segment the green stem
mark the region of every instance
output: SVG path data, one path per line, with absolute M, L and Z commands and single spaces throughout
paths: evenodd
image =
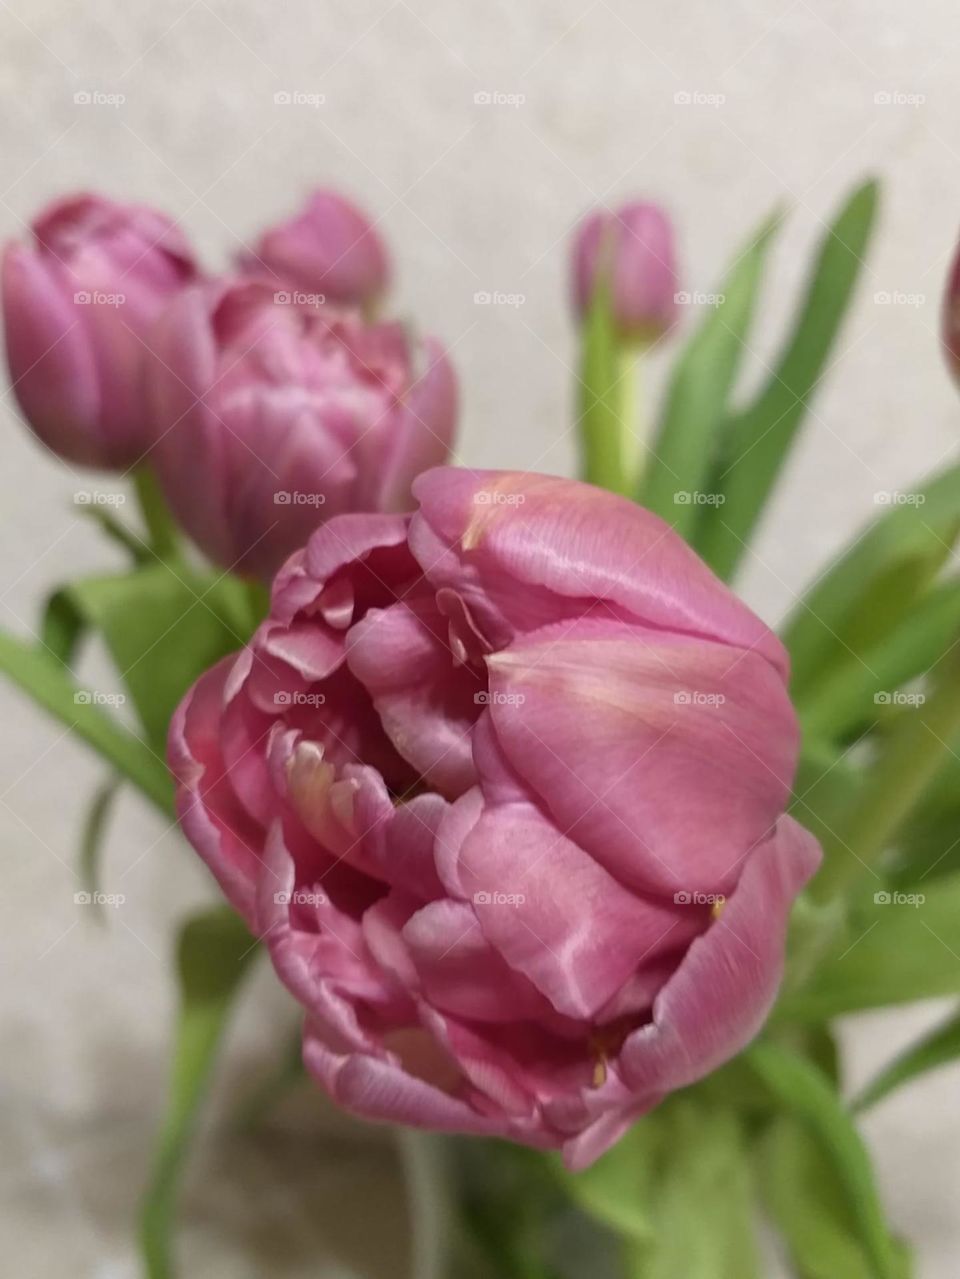
M 179 540 L 177 530 L 153 471 L 149 466 L 144 465 L 134 469 L 133 480 L 137 499 L 146 529 L 150 549 L 158 559 L 169 559 L 176 553 Z
M 821 901 L 845 892 L 882 854 L 942 766 L 951 741 L 960 733 L 960 663 L 953 654 L 926 701 L 903 715 L 890 734 L 868 774 L 854 810 L 846 821 L 840 821 L 823 868 L 810 887 L 813 895 Z
M 396 1134 L 399 1152 L 406 1182 L 410 1216 L 411 1239 L 410 1252 L 411 1261 L 410 1272 L 413 1279 L 443 1279 L 451 1234 L 451 1211 L 448 1176 L 442 1139 L 433 1134 L 417 1132 L 410 1129 L 399 1129 Z
M 620 494 L 631 492 L 625 457 L 625 398 L 621 362 L 621 344 L 618 338 L 606 288 L 599 287 L 582 329 L 581 369 L 578 384 L 578 423 L 580 430 L 583 478 L 590 483 Z

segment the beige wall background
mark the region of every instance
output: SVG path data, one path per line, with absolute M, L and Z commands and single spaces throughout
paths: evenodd
M 449 344 L 463 381 L 462 461 L 570 473 L 573 336 L 566 305 L 566 237 L 584 208 L 639 193 L 664 201 L 678 224 L 685 288 L 709 292 L 744 234 L 776 203 L 790 207 L 752 356 L 754 378 L 778 341 L 810 248 L 844 191 L 868 171 L 886 181 L 881 227 L 855 313 L 742 584 L 750 602 L 774 623 L 835 546 L 874 510 L 874 494 L 902 486 L 956 449 L 960 407 L 937 353 L 938 294 L 960 220 L 960 18 L 948 0 L 726 1 L 582 0 L 460 6 L 436 0 L 177 0 L 146 6 L 111 0 L 0 0 L 0 232 L 15 237 L 37 206 L 60 191 L 90 186 L 162 206 L 179 218 L 212 264 L 221 264 L 261 223 L 294 207 L 311 183 L 337 184 L 371 209 L 396 251 L 396 307 Z M 0 1205 L 11 1272 L 46 1279 L 64 1274 L 126 1279 L 137 1274 L 128 1225 L 163 1086 L 165 1037 L 172 1006 L 167 957 L 174 920 L 210 892 L 205 876 L 181 841 L 126 797 L 111 828 L 103 887 L 127 898 L 99 930 L 73 905 L 77 829 L 99 769 L 83 751 L 5 686 L 0 686 L 2 890 L 0 894 Z M 390 1147 L 304 1096 L 253 1142 L 216 1126 L 193 1172 L 185 1214 L 187 1274 L 396 1276 L 404 1246 L 403 1200 Z M 25 633 L 55 583 L 118 562 L 73 505 L 73 493 L 91 483 L 44 453 L 20 428 L 8 397 L 2 403 L 0 624 Z M 895 1221 L 917 1242 L 921 1279 L 953 1279 L 960 1259 L 958 1070 L 947 1070 L 881 1106 L 866 1124 Z M 235 1032 L 223 1079 L 227 1092 L 258 1068 L 293 1016 L 263 972 Z M 861 1079 L 937 1014 L 934 1008 L 861 1019 L 847 1030 L 853 1079 Z M 476 306 L 477 291 L 523 294 L 519 306 Z M 98 688 L 106 668 L 94 652 L 88 678 Z M 915 295 L 910 303 L 880 305 L 877 293 Z M 661 366 L 650 372 L 651 395 L 662 385 Z M 478 93 L 523 100 L 477 103 Z

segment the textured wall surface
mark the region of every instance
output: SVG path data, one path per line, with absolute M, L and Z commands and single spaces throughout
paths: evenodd
M 842 192 L 869 170 L 885 177 L 883 219 L 856 309 L 742 584 L 752 604 L 774 622 L 836 544 L 874 510 L 875 493 L 900 488 L 955 448 L 960 406 L 942 371 L 936 340 L 939 288 L 960 218 L 960 21 L 948 0 L 903 5 L 890 0 L 679 0 L 584 0 L 456 5 L 436 0 L 173 0 L 148 6 L 111 0 L 0 0 L 0 231 L 17 236 L 34 208 L 58 191 L 92 185 L 168 208 L 217 264 L 263 221 L 292 207 L 312 182 L 339 184 L 377 214 L 398 256 L 397 307 L 448 342 L 462 376 L 466 409 L 459 456 L 466 462 L 569 472 L 573 337 L 566 307 L 565 241 L 584 207 L 639 192 L 665 201 L 679 223 L 686 288 L 708 292 L 747 229 L 776 203 L 789 209 L 752 358 L 754 378 L 777 342 L 807 254 Z M 80 748 L 2 686 L 0 997 L 0 1203 L 9 1273 L 56 1279 L 65 1272 L 117 1279 L 136 1274 L 128 1223 L 163 1084 L 163 1044 L 172 1004 L 166 957 L 174 919 L 210 890 L 192 855 L 131 799 L 122 802 L 106 853 L 105 888 L 127 897 L 102 932 L 73 907 L 76 832 L 98 770 Z M 240 1146 L 219 1133 L 194 1170 L 185 1218 L 190 1274 L 396 1276 L 404 1243 L 402 1192 L 388 1146 L 305 1100 L 287 1125 Z M 118 562 L 72 505 L 75 491 L 88 484 L 28 439 L 6 397 L 2 400 L 0 624 L 25 633 L 49 587 L 65 577 Z M 921 1279 L 954 1279 L 960 1258 L 955 1192 L 960 1176 L 956 1070 L 890 1100 L 866 1124 L 896 1223 L 917 1242 Z M 223 1075 L 238 1086 L 293 1018 L 263 973 Z M 862 1019 L 848 1034 L 853 1074 L 860 1080 L 937 1010 Z M 481 291 L 524 295 L 521 306 L 475 304 Z M 90 682 L 104 667 L 90 655 Z

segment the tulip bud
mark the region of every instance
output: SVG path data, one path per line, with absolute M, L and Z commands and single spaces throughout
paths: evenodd
M 330 191 L 318 190 L 311 195 L 302 211 L 265 231 L 243 266 L 252 271 L 264 268 L 296 289 L 322 297 L 335 304 L 367 306 L 375 302 L 385 290 L 389 274 L 388 254 L 382 240 L 364 213 L 344 197 Z
M 256 279 L 195 285 L 170 307 L 157 327 L 147 381 L 158 438 L 152 459 L 167 499 L 178 520 L 206 554 L 224 567 L 268 578 L 320 523 L 338 512 L 409 510 L 411 484 L 419 472 L 449 455 L 456 419 L 456 387 L 452 369 L 438 344 L 428 340 L 419 349 L 399 324 L 365 324 L 358 315 L 304 304 Z
M 135 464 L 149 448 L 152 435 L 142 392 L 142 371 L 147 335 L 164 305 L 197 274 L 191 251 L 170 218 L 148 207 L 118 204 L 96 195 L 80 195 L 53 203 L 32 224 L 34 242 L 29 248 L 12 243 L 5 252 L 2 270 L 2 297 L 8 366 L 18 402 L 31 428 L 52 450 L 73 463 L 122 470 Z
M 942 316 L 942 342 L 950 371 L 955 380 L 960 384 L 960 249 L 958 249 L 949 274 L 943 301 Z
M 575 306 L 581 318 L 587 314 L 598 284 L 605 281 L 609 288 L 614 319 L 623 339 L 644 343 L 654 342 L 670 329 L 675 319 L 677 280 L 673 231 L 668 217 L 657 205 L 633 201 L 613 213 L 601 209 L 588 215 L 577 229 L 573 256 Z

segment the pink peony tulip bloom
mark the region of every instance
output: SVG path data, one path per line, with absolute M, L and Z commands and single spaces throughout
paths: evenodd
M 32 224 L 34 244 L 28 248 L 13 243 L 5 251 L 2 272 L 3 311 L 9 371 L 22 412 L 33 430 L 49 448 L 72 463 L 124 470 L 140 460 L 150 445 L 150 422 L 143 397 L 142 372 L 149 332 L 163 306 L 197 274 L 190 248 L 170 218 L 144 206 L 118 204 L 99 196 L 83 194 L 51 204 Z
M 365 324 L 357 315 L 292 302 L 290 293 L 249 280 L 203 285 L 185 291 L 158 324 L 148 380 L 158 438 L 153 458 L 168 501 L 183 527 L 213 560 L 230 569 L 269 578 L 324 518 L 351 511 L 403 511 L 412 508 L 411 483 L 420 471 L 448 459 L 455 427 L 457 394 L 454 374 L 439 344 L 429 339 L 418 348 L 400 324 Z
M 575 235 L 573 262 L 573 286 L 575 306 L 581 317 L 589 310 L 600 274 L 606 276 L 611 292 L 611 303 L 615 321 L 625 337 L 640 342 L 654 342 L 672 327 L 676 313 L 677 272 L 673 231 L 669 218 L 658 205 L 634 201 L 615 211 L 598 210 L 588 215 L 581 223 Z
M 356 205 L 335 192 L 321 189 L 313 192 L 300 213 L 267 229 L 242 265 L 252 272 L 264 270 L 295 288 L 340 305 L 367 306 L 376 302 L 386 289 L 389 277 L 389 259 L 383 241 L 366 215 Z
M 276 577 L 270 614 L 246 650 L 209 671 L 185 699 L 172 724 L 170 752 L 183 828 L 255 935 L 264 937 L 279 975 L 306 1009 L 304 1052 L 308 1068 L 335 1101 L 358 1115 L 434 1129 L 500 1136 L 541 1148 L 560 1148 L 572 1169 L 589 1164 L 670 1091 L 692 1083 L 738 1052 L 760 1028 L 779 986 L 790 903 L 819 863 L 817 842 L 785 813 L 799 740 L 781 644 L 661 520 L 624 499 L 580 483 L 534 475 L 440 468 L 419 477 L 414 516 L 348 515 L 323 525 Z

